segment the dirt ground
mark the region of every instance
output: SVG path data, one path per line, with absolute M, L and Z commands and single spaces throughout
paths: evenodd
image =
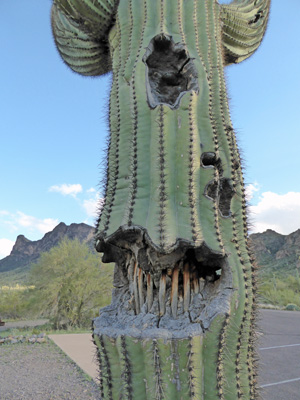
M 5 322 L 5 324 L 4 326 L 0 326 L 0 332 L 3 331 L 5 331 L 12 328 L 17 328 L 32 327 L 41 326 L 47 323 L 48 321 L 48 319 L 40 319 L 36 320 L 31 320 L 21 321 L 9 322 Z
M 40 344 L 34 344 L 26 343 L 3 345 L 0 346 L 0 400 L 6 400 L 100 400 L 100 396 L 98 388 L 95 382 L 89 377 L 52 342 Z

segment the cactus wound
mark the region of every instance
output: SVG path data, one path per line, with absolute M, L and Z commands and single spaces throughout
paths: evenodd
M 120 253 L 115 267 L 113 300 L 111 305 L 101 310 L 100 322 L 102 332 L 108 331 L 115 337 L 124 329 L 129 329 L 131 336 L 147 335 L 151 337 L 162 333 L 171 328 L 173 337 L 183 337 L 201 333 L 209 327 L 212 320 L 220 310 L 227 311 L 232 290 L 232 276 L 226 256 L 213 252 L 204 244 L 199 247 L 192 247 L 183 241 L 171 253 L 162 253 L 155 249 L 144 232 L 137 227 L 132 227 L 131 238 L 132 245 L 128 246 L 127 241 L 127 251 Z M 120 231 L 118 237 L 113 238 L 118 241 L 119 245 L 123 241 L 122 236 L 125 234 Z M 102 246 L 101 250 L 108 254 L 108 250 Z M 130 320 L 134 328 L 128 328 Z M 128 229 L 126 234 L 127 240 L 129 235 Z M 111 246 L 106 243 L 107 247 Z
M 179 107 L 180 101 L 184 94 L 192 90 L 199 92 L 197 71 L 192 60 L 189 55 L 184 44 L 174 42 L 171 36 L 161 34 L 156 36 L 151 40 L 142 61 L 146 64 L 146 87 L 149 106 L 154 109 L 157 105 L 164 104 L 168 105 L 171 109 L 175 109 Z
M 204 152 L 201 157 L 201 163 L 204 168 L 215 168 L 218 173 L 218 178 L 213 180 L 207 184 L 205 191 L 205 195 L 210 199 L 216 201 L 218 205 L 219 211 L 222 217 L 231 217 L 231 211 L 230 209 L 232 197 L 233 197 L 235 193 L 233 188 L 228 178 L 222 177 L 223 173 L 223 170 L 221 161 L 214 152 Z
M 235 192 L 234 191 L 228 178 L 220 178 L 222 179 L 210 181 L 205 190 L 205 195 L 210 199 L 217 201 L 220 214 L 224 217 L 231 217 L 231 212 L 230 208 L 231 204 L 231 200 Z
M 218 171 L 220 176 L 221 175 L 223 174 L 223 169 L 222 167 L 220 158 L 217 157 L 215 152 L 206 152 L 202 154 L 201 159 L 201 163 L 204 168 L 216 168 Z

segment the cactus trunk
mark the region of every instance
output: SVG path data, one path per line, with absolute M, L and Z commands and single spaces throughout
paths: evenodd
M 112 304 L 100 311 L 100 316 L 94 320 L 93 337 L 98 349 L 100 388 L 103 399 L 226 400 L 254 400 L 258 399 L 254 346 L 255 296 L 255 268 L 248 246 L 245 193 L 240 158 L 229 113 L 223 69 L 226 65 L 242 61 L 255 51 L 263 37 L 269 12 L 270 0 L 236 0 L 227 5 L 221 5 L 215 0 L 55 0 L 53 8 L 52 23 L 56 44 L 64 60 L 73 70 L 86 75 L 99 75 L 112 68 L 113 76 L 110 100 L 110 139 L 108 151 L 105 202 L 97 226 L 96 249 L 103 254 L 103 262 L 115 262 L 114 290 Z

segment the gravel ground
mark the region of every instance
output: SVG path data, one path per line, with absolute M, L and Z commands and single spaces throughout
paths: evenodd
M 75 363 L 71 360 L 52 342 L 41 344 L 31 344 L 25 343 L 6 345 L 0 345 L 0 400 L 100 400 L 99 390 L 95 382 L 89 379 Z

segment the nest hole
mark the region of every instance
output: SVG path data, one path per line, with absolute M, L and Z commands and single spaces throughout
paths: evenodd
M 179 107 L 181 97 L 187 92 L 191 90 L 198 91 L 197 71 L 192 60 L 189 56 L 184 44 L 174 42 L 171 36 L 161 34 L 156 36 L 151 40 L 143 59 L 147 67 L 146 75 L 147 79 L 147 95 L 149 104 L 151 108 L 155 108 L 158 104 L 165 104 L 174 109 Z

